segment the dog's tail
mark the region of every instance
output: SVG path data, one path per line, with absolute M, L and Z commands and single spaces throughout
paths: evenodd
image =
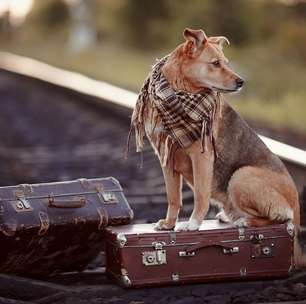
M 294 260 L 295 266 L 297 269 L 306 268 L 306 229 L 299 229 L 297 232 L 297 234 L 294 241 Z
M 294 256 L 296 268 L 306 268 L 306 229 L 305 225 L 306 211 L 306 186 L 305 186 L 301 194 L 300 199 L 300 207 L 301 221 L 301 225 L 300 227 L 296 229 L 296 234 L 294 246 Z

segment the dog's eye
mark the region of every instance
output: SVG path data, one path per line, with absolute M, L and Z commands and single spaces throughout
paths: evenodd
M 212 63 L 214 67 L 220 67 L 220 61 L 218 60 L 214 61 Z

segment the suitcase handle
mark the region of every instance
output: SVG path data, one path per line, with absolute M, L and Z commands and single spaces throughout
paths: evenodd
M 49 207 L 60 208 L 80 208 L 85 206 L 86 202 L 85 198 L 83 197 L 79 197 L 74 199 L 64 200 L 55 199 L 54 197 L 49 197 L 48 200 Z
M 239 247 L 226 246 L 220 241 L 209 240 L 207 241 L 201 242 L 191 246 L 186 250 L 179 253 L 180 256 L 194 256 L 196 251 L 203 248 L 212 247 L 220 247 L 223 249 L 223 253 L 225 254 L 229 254 L 238 253 L 239 251 Z

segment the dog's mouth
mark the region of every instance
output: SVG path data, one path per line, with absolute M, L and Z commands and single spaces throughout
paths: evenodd
M 237 92 L 242 88 L 240 87 L 241 88 L 232 89 L 228 89 L 220 88 L 212 86 L 212 89 L 218 92 L 225 93 L 230 93 Z

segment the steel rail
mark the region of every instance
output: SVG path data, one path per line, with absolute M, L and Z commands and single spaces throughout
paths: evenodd
M 101 105 L 103 105 L 103 101 L 109 102 L 129 109 L 133 108 L 137 98 L 137 94 L 102 81 L 95 80 L 76 72 L 69 71 L 55 67 L 37 60 L 4 52 L 0 52 L 0 69 L 43 81 L 55 85 L 97 98 L 101 101 Z M 289 145 L 265 136 L 259 135 L 261 139 L 271 151 L 287 162 L 293 163 L 301 166 L 306 167 L 306 151 Z

